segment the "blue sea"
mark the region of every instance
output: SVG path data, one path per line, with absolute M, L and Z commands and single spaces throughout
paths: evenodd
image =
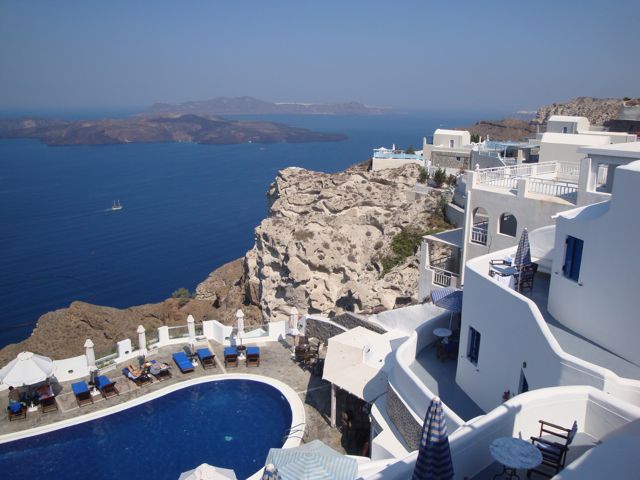
M 75 300 L 116 307 L 124 307 L 161 301 L 181 286 L 192 290 L 214 269 L 245 254 L 252 247 L 254 230 L 267 213 L 266 191 L 279 170 L 291 166 L 333 173 L 370 158 L 374 146 L 421 147 L 423 136 L 440 127 L 448 128 L 470 124 L 489 115 L 476 112 L 462 113 L 425 112 L 385 116 L 273 116 L 237 117 L 271 120 L 324 132 L 346 134 L 348 139 L 340 142 L 293 144 L 251 144 L 216 146 L 182 143 L 99 146 L 49 147 L 32 140 L 0 140 L 0 347 L 27 338 L 41 314 L 67 306 Z M 125 207 L 116 213 L 109 208 L 116 199 Z M 98 111 L 84 117 L 100 117 Z

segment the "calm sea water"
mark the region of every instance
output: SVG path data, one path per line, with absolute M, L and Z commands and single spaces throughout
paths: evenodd
M 258 117 L 327 132 L 345 133 L 349 138 L 344 142 L 327 143 L 209 146 L 190 144 L 150 144 L 74 147 L 48 147 L 32 140 L 1 140 L 0 146 L 0 347 L 27 338 L 40 314 L 69 305 L 74 299 L 118 308 L 164 300 L 180 286 L 192 289 L 214 269 L 227 262 L 240 257 L 253 246 L 253 230 L 267 214 L 266 190 L 278 171 L 291 165 L 326 172 L 336 172 L 370 157 L 372 148 L 380 146 L 421 147 L 422 137 L 440 126 L 451 127 L 468 124 L 484 117 L 477 113 L 444 114 L 432 113 L 371 117 L 306 116 Z M 110 210 L 113 200 L 120 200 L 125 209 L 114 213 Z

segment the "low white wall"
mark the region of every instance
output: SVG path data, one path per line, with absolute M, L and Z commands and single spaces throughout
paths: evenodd
M 450 319 L 449 311 L 430 319 L 417 328 L 411 335 L 396 351 L 393 356 L 393 365 L 388 376 L 389 383 L 419 424 L 423 423 L 429 403 L 436 395 L 428 389 L 415 373 L 410 369 L 410 365 L 415 361 L 416 357 L 424 348 L 438 339 L 433 333 L 434 328 L 448 327 Z M 446 419 L 452 431 L 465 422 L 456 413 L 443 403 Z
M 424 167 L 425 163 L 424 160 L 416 159 L 390 159 L 372 158 L 371 171 L 378 171 L 380 170 L 398 168 L 410 164 L 416 164 Z
M 386 331 L 397 330 L 409 334 L 415 332 L 416 328 L 430 319 L 437 317 L 447 312 L 447 311 L 430 303 L 420 304 L 386 311 L 381 313 L 371 315 L 367 318 L 372 322 L 382 326 Z
M 54 360 L 55 369 L 55 377 L 59 382 L 63 382 L 83 377 L 89 375 L 89 370 L 86 355 L 80 355 L 80 356 L 59 360 Z

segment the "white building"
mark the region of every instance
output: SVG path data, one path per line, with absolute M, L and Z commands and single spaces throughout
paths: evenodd
M 406 151 L 396 149 L 394 144 L 391 149 L 384 147 L 380 147 L 373 150 L 371 169 L 373 171 L 377 171 L 385 169 L 396 168 L 409 164 L 416 164 L 425 167 L 426 165 L 422 150 L 411 153 L 407 153 Z
M 467 169 L 470 165 L 470 159 L 473 146 L 469 132 L 460 130 L 436 129 L 433 135 L 433 142 L 429 144 L 426 137 L 423 140 L 423 153 L 424 157 L 431 166 L 435 167 L 453 169 L 457 170 L 461 168 Z

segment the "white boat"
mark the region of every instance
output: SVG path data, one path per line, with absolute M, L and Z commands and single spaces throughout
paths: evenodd
M 115 201 L 114 200 L 113 206 L 112 204 L 111 210 L 114 211 L 122 210 L 123 208 L 124 207 L 120 204 L 119 200 Z

